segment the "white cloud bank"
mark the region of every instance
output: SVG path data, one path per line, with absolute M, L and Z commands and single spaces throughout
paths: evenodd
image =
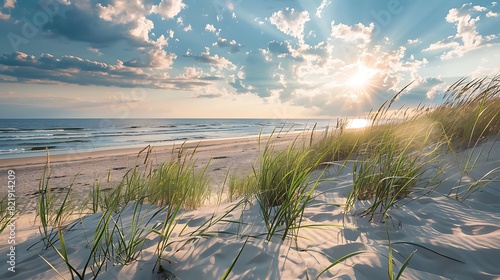
M 441 57 L 442 60 L 462 57 L 465 54 L 469 52 L 486 46 L 490 46 L 489 42 L 498 37 L 494 34 L 483 36 L 477 30 L 477 24 L 480 20 L 480 15 L 473 17 L 476 14 L 484 14 L 491 17 L 492 12 L 485 7 L 475 5 L 474 7 L 470 2 L 469 4 L 465 4 L 461 7 L 451 9 L 446 17 L 446 21 L 449 23 L 454 23 L 457 31 L 455 35 L 450 36 L 442 40 L 432 44 L 427 48 L 422 51 L 424 52 L 445 50 Z

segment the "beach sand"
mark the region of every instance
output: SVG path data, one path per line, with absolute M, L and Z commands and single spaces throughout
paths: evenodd
M 207 230 L 213 234 L 194 238 L 189 234 L 200 230 L 206 221 L 223 215 L 237 203 L 226 201 L 216 205 L 207 205 L 195 210 L 181 212 L 172 238 L 173 243 L 167 249 L 166 256 L 171 261 L 162 264 L 167 271 L 160 274 L 151 273 L 155 263 L 156 235 L 151 235 L 146 241 L 138 260 L 128 265 L 109 265 L 99 279 L 219 279 L 242 251 L 228 279 L 338 279 L 388 279 L 389 255 L 389 235 L 394 257 L 394 270 L 396 274 L 410 255 L 415 252 L 404 272 L 402 279 L 500 279 L 500 185 L 499 176 L 500 142 L 489 141 L 481 144 L 473 150 L 464 150 L 456 156 L 449 156 L 441 163 L 446 166 L 441 184 L 433 192 L 416 194 L 404 199 L 389 211 L 390 219 L 385 223 L 370 220 L 354 212 L 344 215 L 342 206 L 352 185 L 352 166 L 329 168 L 316 190 L 317 196 L 305 211 L 303 225 L 321 226 L 300 228 L 298 241 L 288 239 L 283 241 L 277 236 L 265 242 L 265 228 L 257 202 L 252 200 L 240 205 L 221 221 Z M 18 219 L 16 226 L 16 273 L 7 271 L 6 256 L 9 250 L 5 231 L 0 239 L 1 279 L 58 279 L 57 275 L 38 254 L 55 266 L 66 279 L 70 278 L 66 266 L 52 249 L 43 250 L 37 226 L 32 223 L 33 216 L 26 214 Z M 111 185 L 137 162 L 137 150 L 86 153 L 72 157 L 68 163 L 67 156 L 51 156 L 53 186 L 68 184 L 76 173 L 81 172 L 76 182 L 84 194 L 96 178 L 103 180 L 111 169 Z M 260 151 L 255 137 L 220 141 L 206 141 L 199 146 L 197 157 L 201 166 L 212 158 L 209 169 L 216 186 L 223 179 L 228 169 L 240 169 L 243 173 L 248 171 Z M 8 169 L 16 169 L 17 195 L 31 198 L 27 211 L 32 213 L 34 205 L 30 193 L 35 192 L 44 162 L 44 158 L 0 161 L 0 171 L 3 177 Z M 79 220 L 65 234 L 69 257 L 80 270 L 89 253 L 88 244 L 101 215 L 95 214 Z M 448 194 L 458 190 L 463 190 L 478 180 L 493 181 L 461 203 Z M 475 168 L 466 174 L 460 172 L 462 166 L 471 153 L 477 161 Z M 121 213 L 124 228 L 129 228 L 133 210 L 131 206 Z M 332 263 L 346 255 L 358 251 L 363 252 L 325 271 Z M 171 146 L 156 150 L 158 160 L 170 155 Z M 151 223 L 161 222 L 164 217 L 155 217 Z M 367 202 L 359 202 L 356 206 L 360 210 Z M 93 275 L 88 268 L 87 279 Z M 286 146 L 289 140 L 279 142 Z M 145 215 L 152 215 L 154 208 Z
M 99 180 L 102 189 L 115 187 L 123 177 L 125 173 L 137 165 L 143 165 L 146 154 L 145 148 L 130 148 L 56 155 L 43 156 L 7 159 L 0 159 L 0 177 L 3 182 L 7 182 L 7 170 L 14 170 L 16 174 L 16 197 L 18 206 L 17 210 L 23 213 L 33 213 L 36 208 L 39 183 L 48 158 L 50 165 L 50 186 L 56 192 L 65 192 L 71 184 L 75 194 L 84 196 L 88 195 L 95 181 Z M 259 153 L 260 145 L 264 145 L 269 138 L 268 136 L 255 136 L 237 138 L 199 141 L 179 142 L 169 145 L 152 147 L 152 151 L 149 157 L 155 165 L 177 157 L 179 149 L 183 146 L 185 156 L 195 151 L 196 166 L 202 169 L 209 163 L 207 174 L 210 177 L 213 191 L 217 191 L 223 184 L 225 176 L 229 170 L 238 174 L 245 174 L 249 172 Z M 271 139 L 278 147 L 285 147 L 293 141 L 301 142 L 307 137 L 298 133 L 290 133 L 285 135 L 276 135 Z M 7 189 L 3 189 L 0 194 L 4 195 Z

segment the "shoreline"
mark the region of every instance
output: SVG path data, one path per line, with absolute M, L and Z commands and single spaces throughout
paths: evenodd
M 145 149 L 149 146 L 156 150 L 170 151 L 173 147 L 179 147 L 186 144 L 188 148 L 192 148 L 195 144 L 203 147 L 207 146 L 218 145 L 233 141 L 239 142 L 242 141 L 249 141 L 253 140 L 258 141 L 258 139 L 264 140 L 274 135 L 272 134 L 264 134 L 260 135 L 242 136 L 233 137 L 189 140 L 181 141 L 173 141 L 168 144 L 152 145 L 146 145 L 131 147 L 107 148 L 105 147 L 93 149 L 88 149 L 88 151 L 78 151 L 63 153 L 56 152 L 55 154 L 51 154 L 49 149 L 50 163 L 57 163 L 72 160 L 78 160 L 94 158 L 99 158 L 113 156 L 134 155 Z M 23 166 L 46 164 L 47 155 L 23 156 L 18 157 L 0 158 L 0 169 L 11 167 L 13 168 Z M 290 132 L 283 134 L 274 133 L 279 138 L 287 138 L 291 136 L 297 137 L 305 133 L 305 137 L 312 132 L 309 131 L 301 131 L 297 132 Z M 323 133 L 325 130 L 315 130 L 315 132 Z
M 0 139 L 4 144 L 0 150 L 0 159 L 8 159 L 30 157 L 45 156 L 46 146 L 50 149 L 52 155 L 61 154 L 75 154 L 98 151 L 116 150 L 142 148 L 149 145 L 156 146 L 167 146 L 184 141 L 193 142 L 242 138 L 269 134 L 273 131 L 290 132 L 306 132 L 314 127 L 324 129 L 332 125 L 331 120 L 308 119 L 286 120 L 270 119 L 242 120 L 222 119 L 193 119 L 187 120 L 149 119 L 120 119 L 112 120 L 104 125 L 99 122 L 100 119 L 93 120 L 79 119 L 62 119 L 54 122 L 47 121 L 15 122 L 16 120 L 2 124 Z
M 64 193 L 71 186 L 75 195 L 81 195 L 82 199 L 87 196 L 97 179 L 100 183 L 102 189 L 114 188 L 130 169 L 143 163 L 147 146 L 140 148 L 134 148 L 116 149 L 68 154 L 61 154 L 45 156 L 25 157 L 6 159 L 0 159 L 0 178 L 6 182 L 8 170 L 14 170 L 16 174 L 16 196 L 19 213 L 33 213 L 36 209 L 39 185 L 43 171 L 48 159 L 50 170 L 50 188 L 56 192 Z M 211 182 L 211 189 L 214 193 L 223 187 L 225 177 L 230 172 L 238 174 L 244 174 L 248 173 L 260 154 L 259 141 L 263 144 L 272 140 L 276 147 L 286 147 L 295 139 L 299 142 L 310 136 L 310 132 L 292 132 L 284 134 L 262 135 L 217 139 L 209 139 L 178 142 L 168 145 L 152 146 L 151 156 L 153 167 L 170 159 L 177 154 L 181 146 L 184 145 L 184 154 L 188 154 L 196 149 L 195 158 L 198 169 L 204 167 L 208 164 L 207 174 Z M 4 195 L 3 190 L 0 195 Z

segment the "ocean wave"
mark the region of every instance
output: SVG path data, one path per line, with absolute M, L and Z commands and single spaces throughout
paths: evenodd
M 33 151 L 39 151 L 47 149 L 54 149 L 58 146 L 35 146 L 37 147 L 32 147 L 28 150 Z
M 73 127 L 57 127 L 55 128 L 48 128 L 44 129 L 36 128 L 0 128 L 0 133 L 10 133 L 14 134 L 31 133 L 38 133 L 57 132 L 72 131 L 76 131 L 89 130 L 85 128 Z
M 0 154 L 6 154 L 17 153 L 21 153 L 25 151 L 25 149 L 23 148 L 21 149 L 17 148 L 15 149 L 7 149 L 9 150 L 4 149 L 0 149 Z
M 15 128 L 0 128 L 0 133 L 7 132 L 18 131 L 21 129 Z
M 174 128 L 178 126 L 175 125 L 160 125 L 159 128 Z
M 79 143 L 88 143 L 93 141 L 87 140 L 69 140 L 67 141 L 62 141 L 44 142 L 30 142 L 26 143 L 26 142 L 20 144 L 27 146 L 46 145 L 55 145 L 60 144 Z

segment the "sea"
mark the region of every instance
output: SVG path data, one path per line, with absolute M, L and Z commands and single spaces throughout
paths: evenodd
M 91 119 L 0 119 L 0 159 L 45 155 L 47 150 L 52 154 L 65 154 L 92 151 L 105 150 L 163 145 L 188 141 L 201 141 L 211 139 L 222 139 L 243 137 L 257 135 L 267 135 L 273 133 L 284 133 L 317 130 L 323 130 L 336 125 L 336 119 L 290 119 L 286 120 L 278 119 L 101 119 L 93 118 Z

